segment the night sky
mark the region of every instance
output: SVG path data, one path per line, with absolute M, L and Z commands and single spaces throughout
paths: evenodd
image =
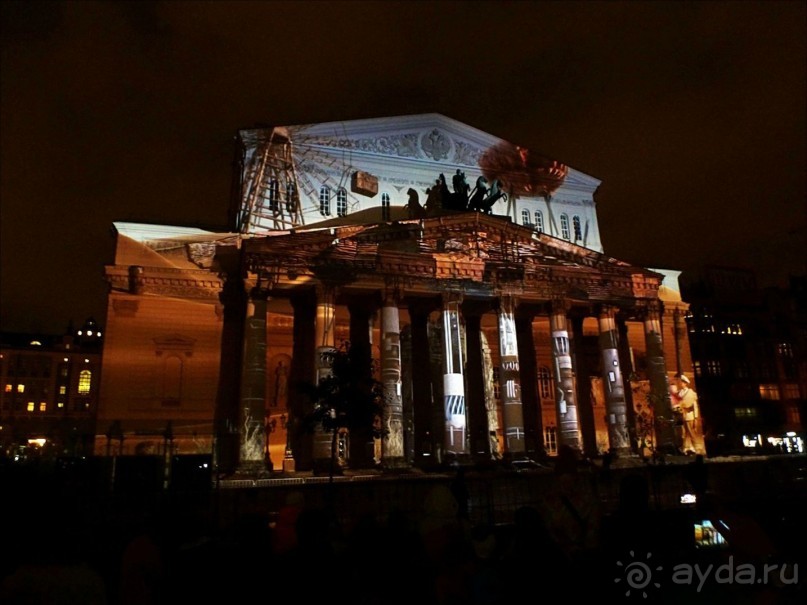
M 113 261 L 112 221 L 132 221 L 226 228 L 235 131 L 260 124 L 283 125 L 437 112 L 564 163 L 603 182 L 595 198 L 606 253 L 621 260 L 650 267 L 690 270 L 709 264 L 755 269 L 762 285 L 785 281 L 789 274 L 807 274 L 807 207 L 805 193 L 806 2 L 314 2 L 17 3 L 6 0 L 2 5 L 2 145 L 0 330 L 61 332 L 70 320 L 105 319 L 104 265 Z

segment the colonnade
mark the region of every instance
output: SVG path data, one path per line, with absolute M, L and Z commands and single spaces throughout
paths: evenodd
M 362 341 L 370 362 L 369 324 L 380 318 L 380 379 L 383 395 L 381 462 L 385 468 L 401 468 L 422 463 L 425 455 L 442 464 L 454 460 L 489 458 L 493 453 L 489 392 L 486 388 L 480 319 L 489 311 L 497 314 L 498 360 L 504 457 L 513 460 L 531 458 L 542 445 L 540 431 L 533 438 L 529 429 L 541 421 L 535 393 L 536 354 L 531 325 L 535 315 L 548 316 L 555 404 L 558 444 L 582 452 L 585 448 L 579 405 L 574 336 L 581 333 L 582 317 L 595 315 L 598 323 L 598 345 L 610 449 L 619 456 L 631 453 L 631 407 L 626 392 L 623 367 L 627 361 L 625 321 L 618 318 L 620 308 L 611 304 L 576 306 L 567 300 L 529 302 L 506 290 L 486 300 L 448 291 L 430 298 L 401 295 L 396 289 L 366 294 L 349 302 L 351 341 Z M 263 424 L 266 406 L 267 289 L 253 288 L 247 296 L 238 401 L 239 471 L 253 474 L 269 464 Z M 303 293 L 279 292 L 290 298 L 294 316 L 291 379 L 318 382 L 329 374 L 329 354 L 335 347 L 337 289 L 323 284 Z M 672 416 L 660 321 L 660 306 L 656 300 L 625 310 L 643 319 L 651 400 L 657 421 L 656 436 L 659 447 L 673 446 Z M 332 436 L 318 427 L 310 437 L 297 432 L 289 438 L 286 458 L 294 457 L 300 470 L 330 458 Z M 406 342 L 410 346 L 411 382 L 403 396 L 401 307 L 407 309 L 409 320 Z M 435 369 L 429 347 L 429 319 L 437 314 L 441 331 L 439 381 L 433 380 Z M 306 403 L 289 393 L 289 432 L 299 426 L 299 415 Z M 366 459 L 367 437 L 359 436 L 349 458 Z M 294 461 L 285 460 L 283 470 L 294 469 Z

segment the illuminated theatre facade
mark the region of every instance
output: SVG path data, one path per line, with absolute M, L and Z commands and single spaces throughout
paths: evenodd
M 118 223 L 115 262 L 105 270 L 110 287 L 96 450 L 156 454 L 171 446 L 176 453 L 215 453 L 222 467 L 245 472 L 308 470 L 330 456 L 330 439 L 300 430 L 300 418 L 314 406 L 294 385 L 314 382 L 329 372 L 324 353 L 348 342 L 373 360 L 384 401 L 381 439 L 355 431 L 337 439 L 339 462 L 348 468 L 425 466 L 455 460 L 527 459 L 566 445 L 591 455 L 609 450 L 624 455 L 674 448 L 676 437 L 669 388 L 675 373 L 693 374 L 683 317 L 688 307 L 677 294 L 677 274 L 630 265 L 603 253 L 593 196 L 601 181 L 439 114 L 419 115 L 240 131 L 229 230 L 218 233 L 183 227 Z M 122 427 L 115 441 L 104 428 Z

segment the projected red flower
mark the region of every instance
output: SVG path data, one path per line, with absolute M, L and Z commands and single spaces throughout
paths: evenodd
M 503 185 L 504 190 L 516 195 L 535 196 L 548 196 L 555 192 L 562 184 L 568 172 L 568 167 L 564 164 L 536 154 L 532 154 L 529 150 L 507 143 L 503 142 L 487 150 L 480 160 L 479 164 L 483 174 L 490 182 L 497 177 Z

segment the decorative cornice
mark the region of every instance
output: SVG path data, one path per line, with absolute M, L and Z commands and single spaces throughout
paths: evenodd
M 185 298 L 217 301 L 223 286 L 223 279 L 210 271 L 181 269 L 145 267 L 140 282 L 142 289 L 142 294 L 149 295 L 175 296 Z M 128 267 L 116 266 L 107 266 L 105 273 L 106 279 L 112 289 L 116 291 L 129 291 L 129 274 Z

